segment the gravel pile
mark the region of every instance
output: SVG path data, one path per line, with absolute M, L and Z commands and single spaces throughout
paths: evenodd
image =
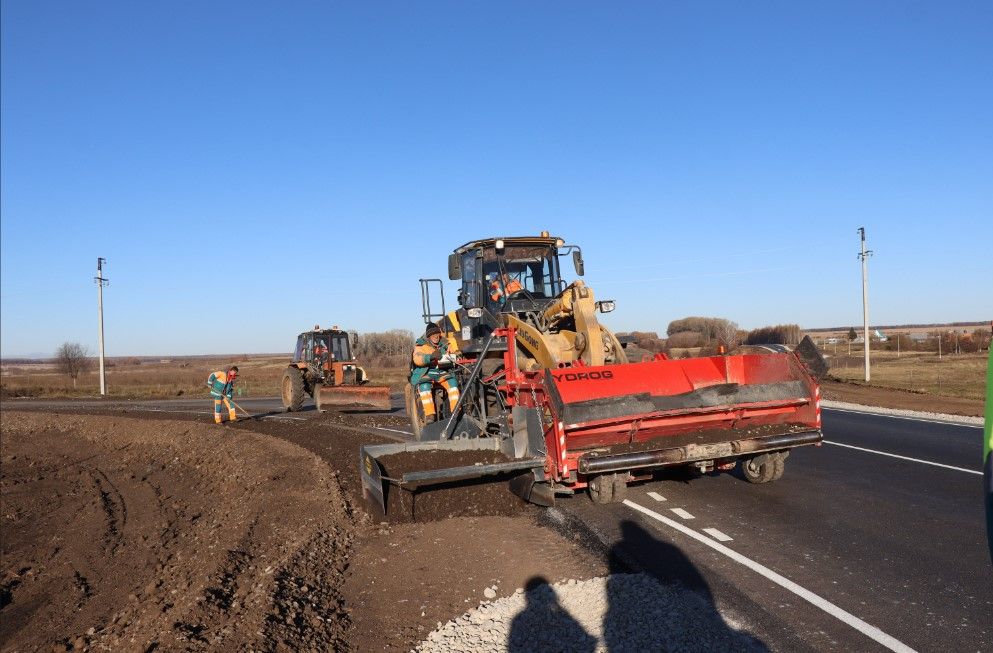
M 822 408 L 833 408 L 882 415 L 926 419 L 960 424 L 977 425 L 981 426 L 985 423 L 983 417 L 975 417 L 928 412 L 870 406 L 830 400 L 821 400 Z
M 676 585 L 663 585 L 654 578 L 643 574 L 616 574 L 584 581 L 571 580 L 553 585 L 532 581 L 526 590 L 519 589 L 511 596 L 483 604 L 435 630 L 415 649 L 422 653 L 529 651 L 611 651 L 667 651 L 764 650 L 761 644 L 748 634 L 731 628 L 706 598 Z

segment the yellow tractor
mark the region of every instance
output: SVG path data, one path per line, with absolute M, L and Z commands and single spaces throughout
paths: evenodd
M 388 386 L 368 386 L 369 379 L 364 369 L 359 366 L 352 354 L 352 346 L 357 345 L 357 335 L 350 335 L 336 326 L 329 329 L 321 329 L 316 325 L 312 331 L 301 333 L 298 337 L 293 359 L 284 372 L 281 384 L 281 397 L 284 408 L 289 411 L 300 411 L 307 396 L 314 399 L 317 410 L 323 411 L 330 406 L 360 406 L 389 411 L 391 405 Z

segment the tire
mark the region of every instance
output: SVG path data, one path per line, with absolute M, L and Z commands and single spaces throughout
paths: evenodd
M 314 400 L 316 408 L 318 412 L 325 412 L 325 408 L 322 406 L 320 396 L 320 391 L 322 387 L 322 383 L 314 383 L 311 388 L 311 395 Z
M 413 386 L 408 382 L 404 389 L 405 406 L 410 420 L 414 440 L 420 441 L 424 423 L 423 409 L 420 404 L 420 399 Z
M 284 408 L 288 411 L 298 411 L 301 409 L 306 393 L 302 371 L 295 367 L 287 367 L 281 382 L 281 397 Z
M 484 397 L 484 404 L 487 417 L 494 417 L 501 411 L 502 406 L 498 391 L 493 388 L 477 384 Z M 504 369 L 503 358 L 488 359 L 483 361 L 481 371 L 481 377 L 484 378 L 491 376 Z
M 595 504 L 601 505 L 610 503 L 613 500 L 614 488 L 613 478 L 609 475 L 600 475 L 590 479 L 588 486 L 588 490 L 590 498 Z
M 771 480 L 774 481 L 779 480 L 783 476 L 785 469 L 785 456 L 782 452 L 775 455 L 774 466 L 774 472 Z
M 776 477 L 777 463 L 779 463 L 780 476 L 782 474 L 783 462 L 780 456 L 773 454 L 763 463 L 759 465 L 754 464 L 754 458 L 742 459 L 740 465 L 743 476 L 748 482 L 756 484 L 761 484 L 773 481 Z
M 619 503 L 624 501 L 626 497 L 628 485 L 627 484 L 626 474 L 619 474 L 613 474 L 612 489 L 612 501 L 615 503 Z

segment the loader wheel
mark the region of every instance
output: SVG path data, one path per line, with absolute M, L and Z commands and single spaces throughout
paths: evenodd
M 782 475 L 784 468 L 784 460 L 777 454 L 772 454 L 762 464 L 756 464 L 753 458 L 745 459 L 741 461 L 741 466 L 742 472 L 746 480 L 752 483 L 759 484 L 770 482 L 777 479 Z
M 284 373 L 281 384 L 281 397 L 284 408 L 289 411 L 299 411 L 302 406 L 306 392 L 304 384 L 303 374 L 298 368 L 292 367 L 288 367 Z
M 406 411 L 410 419 L 411 426 L 414 439 L 419 441 L 424 424 L 423 412 L 421 407 L 419 398 L 413 386 L 408 383 L 404 386 L 404 398 Z
M 595 504 L 608 504 L 613 500 L 614 488 L 613 480 L 610 475 L 601 475 L 593 477 L 589 482 L 588 487 L 589 496 Z

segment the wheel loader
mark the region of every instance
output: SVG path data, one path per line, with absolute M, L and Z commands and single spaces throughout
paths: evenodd
M 434 485 L 481 479 L 509 480 L 510 489 L 527 501 L 552 506 L 556 497 L 585 490 L 598 504 L 622 500 L 629 482 L 649 478 L 655 469 L 689 464 L 703 471 L 730 471 L 740 462 L 743 478 L 754 483 L 772 482 L 782 476 L 786 458 L 794 447 L 821 444 L 820 389 L 812 370 L 823 367 L 823 359 L 809 340 L 796 352 L 725 355 L 677 360 L 658 354 L 649 360 L 629 361 L 622 343 L 597 317 L 615 310 L 614 301 L 599 300 L 581 278 L 567 283 L 561 271 L 561 260 L 571 258 L 576 275 L 583 277 L 584 265 L 581 249 L 543 231 L 539 236 L 490 238 L 465 243 L 448 257 L 448 279 L 460 282 L 457 309 L 446 310 L 442 279 L 420 279 L 424 322 L 436 322 L 458 355 L 454 368 L 461 390 L 459 402 L 450 413 L 440 389 L 435 389 L 435 421 L 427 421 L 413 387 L 406 388 L 406 402 L 416 442 L 361 446 L 360 463 L 364 496 L 385 512 L 391 485 L 417 493 Z M 426 461 L 425 452 L 477 452 L 471 463 L 413 470 L 396 460 Z
M 335 326 L 330 329 L 320 329 L 319 324 L 313 330 L 299 334 L 292 361 L 285 370 L 281 382 L 281 397 L 284 408 L 290 411 L 300 411 L 307 396 L 312 397 L 318 410 L 322 411 L 331 406 L 359 406 L 389 411 L 391 405 L 388 387 L 367 385 L 369 381 L 365 371 L 357 363 L 351 352 L 352 346 L 357 343 L 357 335 L 350 338 L 348 333 Z

